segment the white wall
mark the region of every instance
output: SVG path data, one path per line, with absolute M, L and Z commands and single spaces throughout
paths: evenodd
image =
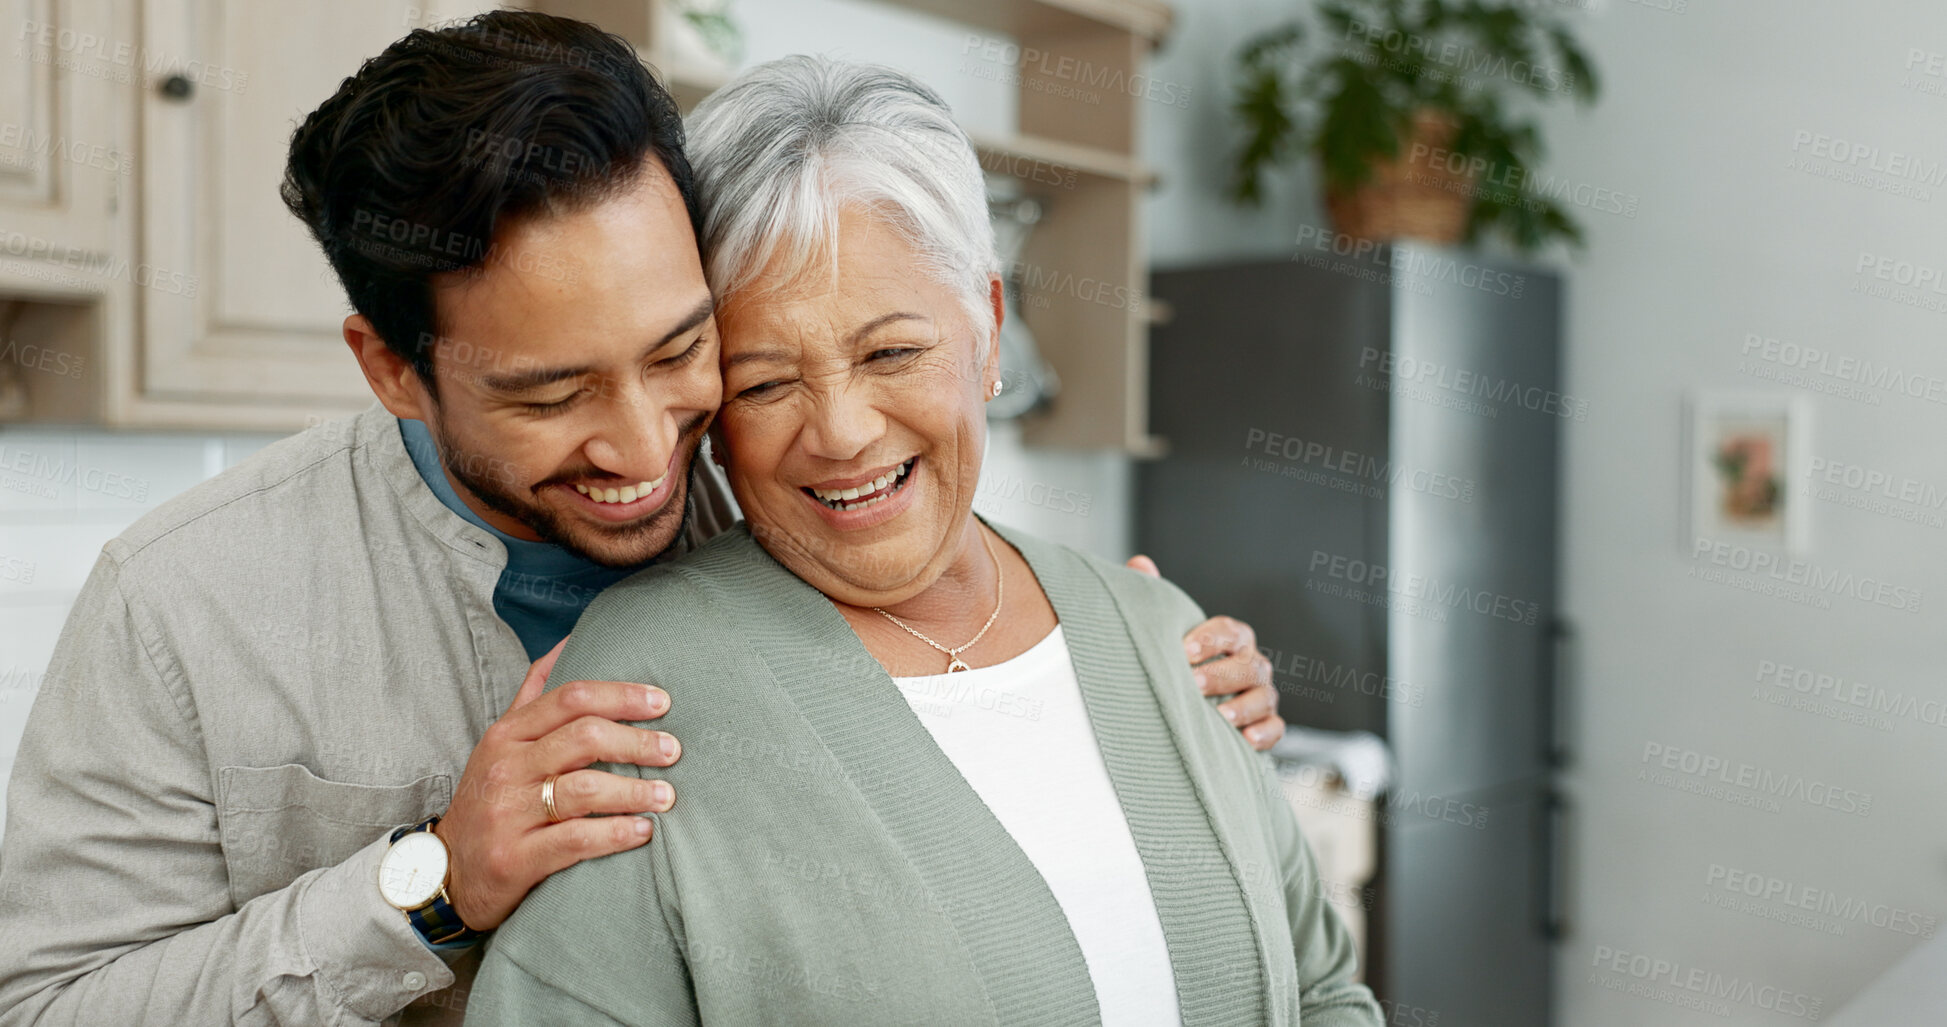
M 1557 173 L 1641 196 L 1637 218 L 1587 214 L 1591 246 L 1571 278 L 1566 391 L 1590 399 L 1589 421 L 1570 425 L 1566 448 L 1566 606 L 1582 635 L 1580 761 L 1571 779 L 1580 814 L 1575 936 L 1561 953 L 1563 1022 L 1579 1025 L 1724 1023 L 1727 1019 L 1613 991 L 1590 977 L 1633 983 L 1633 977 L 1594 966 L 1598 945 L 1805 993 L 1832 1009 L 1918 941 L 1862 920 L 1843 922 L 1843 937 L 1772 918 L 1799 911 L 1773 896 L 1748 912 L 1705 904 L 1712 865 L 1758 872 L 1804 902 L 1807 888 L 1831 891 L 1837 900 L 1947 917 L 1947 821 L 1939 798 L 1947 737 L 1920 707 L 1882 731 L 1753 698 L 1795 692 L 1755 680 L 1763 661 L 1812 669 L 1928 702 L 1947 701 L 1939 620 L 1947 595 L 1947 530 L 1814 499 L 1812 563 L 1922 591 L 1918 614 L 1842 597 L 1815 609 L 1689 577 L 1711 564 L 1690 559 L 1679 543 L 1680 405 L 1696 389 L 1805 395 L 1813 406 L 1814 455 L 1947 489 L 1947 407 L 1870 387 L 1871 403 L 1760 379 L 1750 369 L 1784 369 L 1742 349 L 1747 332 L 1884 364 L 1910 375 L 1947 377 L 1947 315 L 1851 292 L 1862 252 L 1947 268 L 1947 182 L 1922 201 L 1817 177 L 1792 166 L 1797 132 L 1822 133 L 1922 158 L 1931 171 L 1947 160 L 1947 95 L 1922 93 L 1902 84 L 1910 48 L 1947 52 L 1947 7 L 1923 0 L 1836 4 L 1797 0 L 1760 5 L 1691 0 L 1681 14 L 1613 0 L 1590 17 L 1590 39 L 1610 90 L 1588 119 L 1552 118 Z M 1788 800 L 1773 814 L 1640 781 L 1649 742 L 1871 793 L 1871 812 L 1861 817 Z M 1775 1023 L 1790 1019 L 1733 1000 L 1728 1023 Z
M 1590 400 L 1589 420 L 1569 425 L 1564 450 L 1564 608 L 1580 632 L 1576 764 L 1566 781 L 1578 815 L 1572 841 L 1572 935 L 1560 952 L 1559 1021 L 1576 1027 L 1790 1022 L 1794 1017 L 1760 1008 L 1783 988 L 1829 1015 L 1921 939 L 1871 922 L 1897 914 L 1905 931 L 1947 916 L 1947 814 L 1937 796 L 1947 773 L 1937 702 L 1947 703 L 1937 611 L 1947 600 L 1947 529 L 1814 498 L 1810 560 L 1824 570 L 1883 580 L 1925 595 L 1917 615 L 1843 597 L 1812 609 L 1689 576 L 1695 563 L 1681 545 L 1682 400 L 1695 389 L 1802 395 L 1812 404 L 1814 455 L 1947 491 L 1947 380 L 1929 401 L 1883 391 L 1869 403 L 1757 376 L 1786 367 L 1740 351 L 1749 332 L 1887 366 L 1907 375 L 1947 379 L 1947 315 L 1849 291 L 1864 252 L 1947 270 L 1947 180 L 1929 187 L 1930 199 L 1895 196 L 1795 168 L 1797 132 L 1823 134 L 1919 157 L 1929 178 L 1947 163 L 1947 77 L 1909 85 L 1909 52 L 1947 53 L 1947 7 L 1926 1 L 1727 3 L 1717 0 L 1598 0 L 1558 5 L 1593 50 L 1607 90 L 1591 112 L 1547 114 L 1551 175 L 1638 197 L 1635 218 L 1578 210 L 1591 245 L 1570 261 L 1565 392 Z M 1264 210 L 1246 214 L 1220 199 L 1232 143 L 1224 78 L 1236 40 L 1289 14 L 1297 5 L 1229 0 L 1180 5 L 1180 30 L 1155 71 L 1193 86 L 1193 110 L 1157 110 L 1148 151 L 1167 177 L 1151 208 L 1151 254 L 1157 265 L 1288 254 L 1299 225 L 1321 223 L 1309 171 L 1295 171 Z M 1786 799 L 1775 814 L 1638 780 L 1650 742 L 1872 796 L 1864 817 Z M 1913 709 L 1885 731 L 1755 699 L 1799 694 L 1755 679 L 1771 663 L 1880 687 Z M 1708 1014 L 1668 1001 L 1698 994 L 1672 981 L 1733 992 Z M 1760 898 L 1729 894 L 1720 884 L 1732 870 L 1757 874 Z M 1677 966 L 1646 982 L 1629 973 L 1634 955 Z M 1783 897 L 1836 911 L 1806 927 Z M 1718 908 L 1704 898 L 1746 900 L 1748 908 Z
M 1150 104 L 1145 113 L 1145 156 L 1162 177 L 1147 206 L 1148 247 L 1154 266 L 1171 267 L 1227 259 L 1289 257 L 1300 227 L 1323 223 L 1309 167 L 1288 167 L 1267 173 L 1264 205 L 1255 208 L 1236 205 L 1225 197 L 1237 134 L 1230 111 L 1233 56 L 1245 39 L 1295 16 L 1301 5 L 1290 0 L 1201 0 L 1177 4 L 1176 29 L 1150 67 L 1154 77 L 1177 88 L 1159 95 L 1189 95 L 1189 105 Z

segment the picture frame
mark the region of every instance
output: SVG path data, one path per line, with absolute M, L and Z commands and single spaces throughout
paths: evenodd
M 1685 440 L 1686 466 L 1686 550 L 1701 539 L 1802 556 L 1810 547 L 1811 408 L 1807 397 L 1784 394 L 1706 391 L 1692 394 L 1686 405 Z

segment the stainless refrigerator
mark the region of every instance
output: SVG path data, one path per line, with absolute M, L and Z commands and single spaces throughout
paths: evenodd
M 1551 274 L 1434 247 L 1404 246 L 1338 256 L 1306 248 L 1297 258 L 1166 270 L 1152 276 L 1159 320 L 1151 339 L 1151 425 L 1169 450 L 1137 470 L 1136 536 L 1140 547 L 1207 609 L 1235 614 L 1255 626 L 1280 688 L 1282 716 L 1303 727 L 1375 731 L 1393 748 L 1399 771 L 1380 808 L 1381 869 L 1374 884 L 1367 977 L 1399 1022 L 1437 1022 L 1443 1027 L 1522 1027 L 1549 1022 L 1552 946 L 1567 928 L 1559 901 L 1563 807 L 1550 778 L 1564 760 L 1557 693 L 1566 631 L 1556 617 L 1558 442 L 1565 423 L 1589 415 L 1584 403 L 1560 390 L 1561 281 Z

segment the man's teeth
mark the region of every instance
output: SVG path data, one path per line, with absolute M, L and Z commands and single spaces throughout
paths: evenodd
M 579 483 L 574 486 L 576 490 L 599 503 L 629 503 L 654 492 L 663 482 L 663 477 L 658 479 L 618 488 L 593 488 Z
M 833 509 L 844 510 L 862 509 L 888 498 L 910 471 L 913 462 L 909 460 L 891 472 L 863 485 L 839 490 L 807 489 L 817 498 Z

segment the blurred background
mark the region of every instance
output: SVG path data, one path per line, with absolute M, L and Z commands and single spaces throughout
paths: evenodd
M 1009 415 L 996 420 L 977 507 L 985 514 L 1116 559 L 1147 551 L 1205 607 L 1255 624 L 1294 729 L 1279 752 L 1283 783 L 1324 864 L 1326 895 L 1356 929 L 1390 1024 L 1425 1026 L 1947 1023 L 1947 831 L 1939 802 L 1947 708 L 1937 610 L 1947 586 L 1947 136 L 1947 7 L 1915 0 L 1734 4 L 1719 0 L 1177 0 L 539 0 L 530 6 L 594 20 L 633 41 L 688 106 L 746 65 L 801 51 L 894 65 L 938 88 L 980 146 L 1010 277 Z M 11 758 L 68 607 L 103 543 L 157 505 L 284 435 L 363 408 L 371 397 L 338 336 L 344 296 L 276 192 L 291 127 L 342 79 L 400 35 L 480 8 L 428 1 L 0 0 L 0 772 Z

